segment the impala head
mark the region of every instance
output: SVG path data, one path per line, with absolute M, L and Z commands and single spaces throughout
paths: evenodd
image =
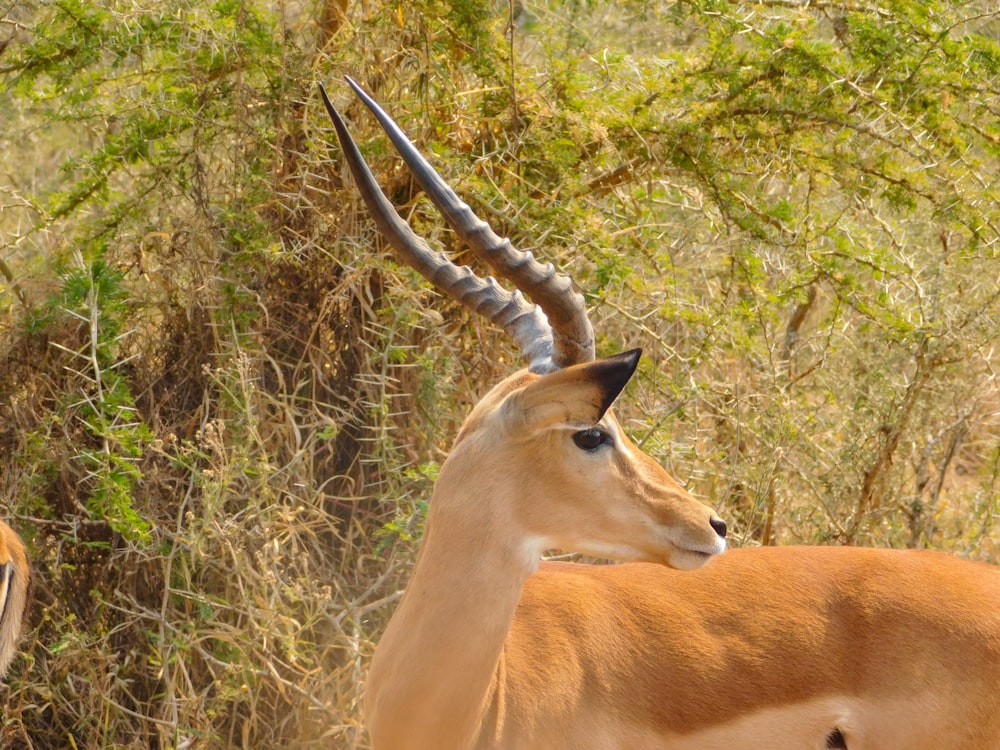
M 489 497 L 511 517 L 503 519 L 537 549 L 556 548 L 622 560 L 653 561 L 684 569 L 696 568 L 725 547 L 725 524 L 706 506 L 695 500 L 651 458 L 639 450 L 626 436 L 609 408 L 635 371 L 641 353 L 637 350 L 595 360 L 594 337 L 582 296 L 572 290 L 572 281 L 498 236 L 457 197 L 392 120 L 364 91 L 348 78 L 350 85 L 374 114 L 418 182 L 462 240 L 499 275 L 511 281 L 520 291 L 510 294 L 492 278 L 483 279 L 433 250 L 410 229 L 383 195 L 344 124 L 321 87 L 323 97 L 355 181 L 381 232 L 402 258 L 444 292 L 503 328 L 518 343 L 530 366 L 501 382 L 481 400 L 465 423 L 438 482 L 450 484 L 449 492 L 434 493 L 437 498 Z M 519 292 L 529 295 L 537 305 L 527 303 Z M 429 527 L 437 514 L 433 503 Z M 475 485 L 480 492 L 462 492 Z

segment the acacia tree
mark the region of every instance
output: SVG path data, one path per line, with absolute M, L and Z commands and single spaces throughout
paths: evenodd
M 556 118 L 593 126 L 576 151 L 586 165 L 571 193 L 585 215 L 600 212 L 614 220 L 589 222 L 596 244 L 632 252 L 624 263 L 611 254 L 595 280 L 618 279 L 647 302 L 643 311 L 629 298 L 633 316 L 671 321 L 663 341 L 671 355 L 660 393 L 682 412 L 680 446 L 703 446 L 705 453 L 682 459 L 700 490 L 742 516 L 741 534 L 764 541 L 828 539 L 976 547 L 993 554 L 987 531 L 995 500 L 992 342 L 997 329 L 996 200 L 996 14 L 986 6 L 907 3 L 872 5 L 765 3 L 686 3 L 658 8 L 638 24 L 640 45 L 626 53 L 614 46 L 593 65 L 567 51 L 592 40 L 568 39 L 563 48 L 549 44 L 552 66 L 563 71 L 555 90 L 563 93 Z M 596 88 L 613 106 L 598 120 L 588 99 L 570 94 Z M 951 527 L 945 537 L 936 536 L 941 522 Z
M 466 259 L 361 109 L 333 82 L 348 71 L 382 100 L 466 198 L 502 232 L 573 272 L 594 312 L 603 353 L 639 344 L 648 351 L 627 418 L 632 432 L 727 519 L 741 544 L 817 541 L 946 547 L 995 561 L 998 452 L 994 348 L 1000 324 L 997 251 L 997 12 L 985 3 L 611 2 L 498 4 L 477 0 L 307 4 L 145 0 L 131 3 L 30 0 L 4 9 L 2 29 L 1 272 L 0 468 L 5 514 L 29 540 L 40 583 L 24 657 L 2 696 L 3 747 L 364 747 L 358 709 L 365 660 L 389 615 L 413 552 L 430 483 L 468 405 L 517 361 L 511 348 L 387 259 L 340 164 L 314 84 L 328 80 L 384 187 L 421 232 Z

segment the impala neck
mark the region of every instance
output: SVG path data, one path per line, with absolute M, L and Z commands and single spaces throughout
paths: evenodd
M 493 474 L 484 456 L 475 457 L 476 449 L 463 440 L 444 467 L 434 490 L 422 546 L 408 587 L 379 644 L 369 673 L 367 703 L 368 722 L 375 748 L 470 748 L 479 734 L 491 698 L 497 667 L 525 581 L 537 567 L 540 550 L 530 538 L 512 531 L 516 526 L 508 515 L 512 500 L 503 478 Z

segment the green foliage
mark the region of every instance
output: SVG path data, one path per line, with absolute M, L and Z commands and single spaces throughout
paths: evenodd
M 188 181 L 205 167 L 200 147 L 237 136 L 242 123 L 232 123 L 233 107 L 246 103 L 232 98 L 237 83 L 261 87 L 265 96 L 283 87 L 274 77 L 280 49 L 275 36 L 277 19 L 271 11 L 237 2 L 187 2 L 173 5 L 167 14 L 159 2 L 131 5 L 39 1 L 30 4 L 30 14 L 38 31 L 12 50 L 6 65 L 9 92 L 31 106 L 53 134 L 71 134 L 83 148 L 73 148 L 60 166 L 61 185 L 45 192 L 38 204 L 51 220 L 72 216 L 80 239 L 115 236 L 121 222 L 150 206 L 143 202 L 152 191 L 171 192 L 170 182 L 176 181 L 180 189 L 195 189 Z M 119 192 L 119 183 L 129 187 Z
M 104 260 L 98 259 L 63 271 L 60 295 L 48 302 L 48 327 L 66 324 L 79 326 L 83 344 L 76 348 L 58 345 L 69 357 L 68 367 L 78 378 L 79 386 L 67 395 L 61 409 L 63 422 L 78 421 L 88 438 L 79 449 L 78 459 L 85 474 L 86 498 L 84 502 L 93 519 L 102 519 L 115 532 L 130 540 L 149 540 L 151 525 L 133 505 L 133 493 L 142 476 L 138 463 L 153 435 L 137 414 L 129 382 L 119 370 L 126 363 L 117 356 L 123 336 L 121 330 L 127 309 L 126 293 L 121 273 L 109 267 Z

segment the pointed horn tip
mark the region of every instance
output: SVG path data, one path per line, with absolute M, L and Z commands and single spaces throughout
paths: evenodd
M 336 126 L 340 120 L 339 114 L 333 105 L 331 101 L 324 85 L 320 82 L 318 85 L 327 112 L 334 124 Z
M 376 114 L 382 111 L 380 105 L 355 81 L 349 76 L 345 75 L 345 79 L 349 85 L 360 99 Z
M 367 100 L 369 97 L 356 81 L 346 74 L 344 77 L 346 81 L 351 87 L 363 100 Z M 332 104 L 325 86 L 322 82 L 318 82 L 318 86 L 322 97 L 328 109 L 332 109 Z

